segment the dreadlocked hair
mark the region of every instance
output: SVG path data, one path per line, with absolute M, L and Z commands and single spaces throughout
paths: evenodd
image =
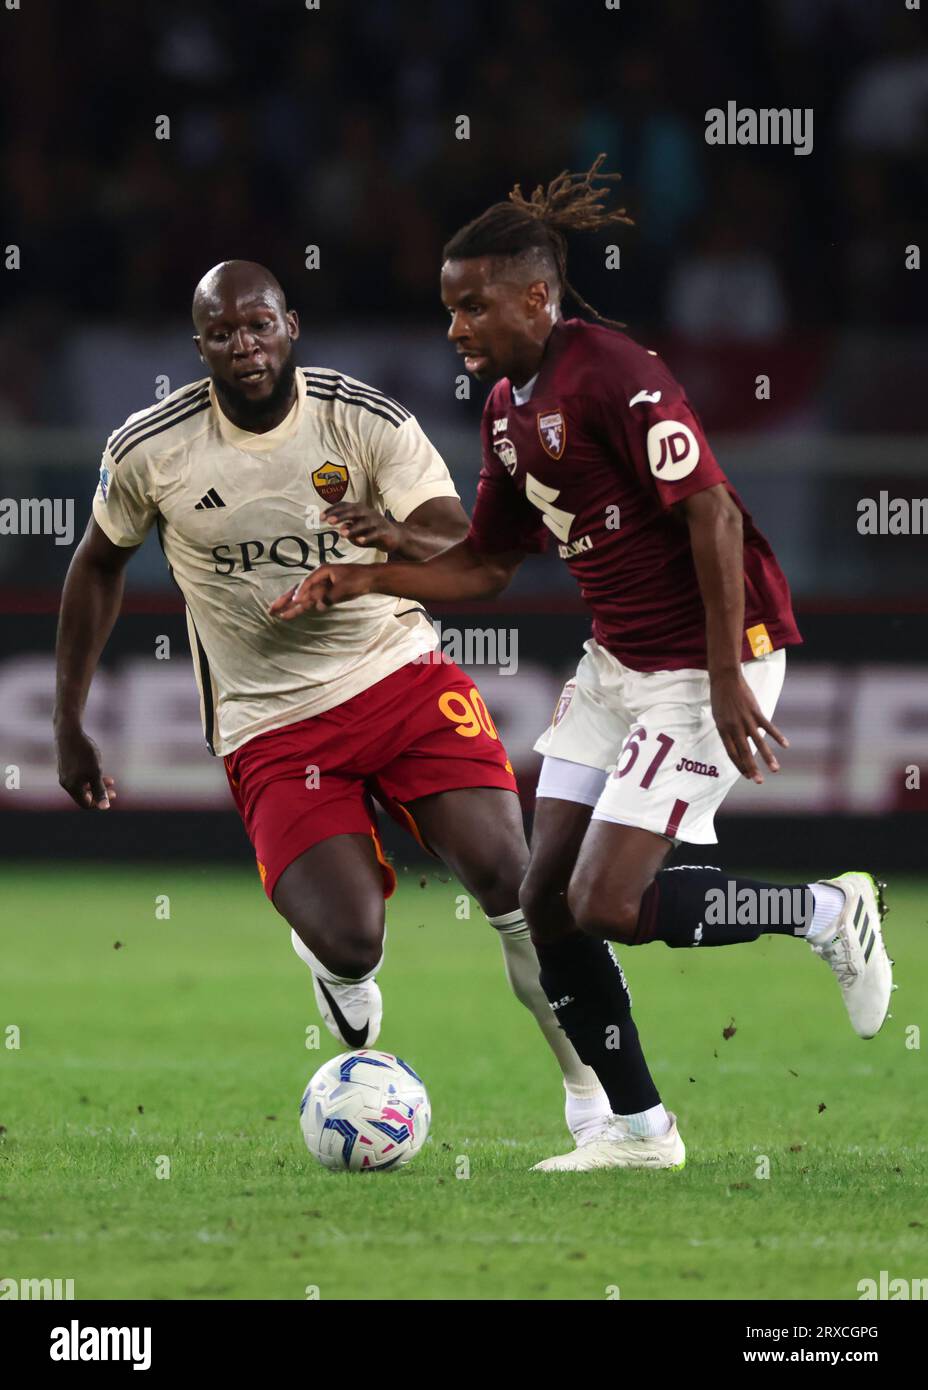
M 598 322 L 613 328 L 625 328 L 624 324 L 604 317 L 580 295 L 567 278 L 567 244 L 565 233 L 572 231 L 596 231 L 616 223 L 635 225 L 624 208 L 609 210 L 603 205 L 611 189 L 596 184 L 610 184 L 622 179 L 620 173 L 599 171 L 607 155 L 600 153 L 586 173 L 562 172 L 545 187 L 539 184 L 529 198 L 525 197 L 519 183 L 515 184 L 506 201 L 494 204 L 456 233 L 444 246 L 443 259 L 464 259 L 488 256 L 545 263 L 555 271 L 560 289 Z

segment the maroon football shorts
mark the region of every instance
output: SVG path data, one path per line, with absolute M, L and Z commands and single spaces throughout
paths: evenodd
M 404 827 L 423 843 L 407 804 L 419 797 L 459 788 L 488 787 L 518 790 L 512 767 L 489 712 L 473 681 L 455 665 L 436 656 L 432 660 L 411 662 L 340 705 L 303 720 L 257 735 L 223 759 L 231 791 L 254 849 L 265 892 L 271 900 L 279 876 L 301 853 L 324 840 L 344 833 L 370 834 L 382 871 L 385 898 L 394 892 L 397 877 L 382 853 L 372 796 Z

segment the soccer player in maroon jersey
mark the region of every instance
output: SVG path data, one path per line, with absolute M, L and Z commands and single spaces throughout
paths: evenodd
M 151 529 L 156 529 L 172 574 L 184 596 L 207 747 L 223 760 L 231 794 L 251 839 L 264 892 L 290 927 L 293 948 L 310 970 L 319 1009 L 329 1030 L 350 1048 L 373 1046 L 381 1028 L 382 1002 L 377 979 L 384 952 L 384 904 L 397 880 L 381 849 L 372 797 L 446 863 L 480 904 L 500 938 L 507 976 L 517 998 L 532 1012 L 564 1075 L 566 1121 L 577 1143 L 611 1112 L 608 1098 L 553 1017 L 539 979 L 539 964 L 517 896 L 529 855 L 512 767 L 478 688 L 443 655 L 434 660 L 437 635 L 422 608 L 383 596 L 283 626 L 267 610 L 287 578 L 325 560 L 423 559 L 466 534 L 469 522 L 444 462 L 409 411 L 375 388 L 325 367 L 298 368 L 294 356 L 301 327 L 276 278 L 264 266 L 234 259 L 205 274 L 193 297 L 195 344 L 208 375 L 131 417 L 106 443 L 87 533 L 73 558 L 63 590 L 58 636 L 55 732 L 61 785 L 83 810 L 108 810 L 117 793 L 81 718 L 98 659 L 119 612 L 126 565 Z
M 719 466 L 684 392 L 663 362 L 585 304 L 567 282 L 565 233 L 629 220 L 604 206 L 600 156 L 586 175 L 563 174 L 526 200 L 519 188 L 458 232 L 445 247 L 441 296 L 451 316 L 449 337 L 475 378 L 493 383 L 482 419 L 483 467 L 469 533 L 462 542 L 423 563 L 322 567 L 272 606 L 284 618 L 374 591 L 427 601 L 479 599 L 502 591 L 525 556 L 548 547 L 553 536 L 593 615 L 592 637 L 536 749 L 544 754 L 533 830 L 531 862 L 520 895 L 541 963 L 541 981 L 562 1028 L 602 1081 L 614 1113 L 573 1152 L 536 1165 L 543 1170 L 683 1166 L 686 1149 L 646 1067 L 623 974 L 608 943 L 719 946 L 755 940 L 765 932 L 803 937 L 834 971 L 856 1033 L 870 1038 L 885 1020 L 892 985 L 875 883 L 860 872 L 795 887 L 736 880 L 711 867 L 662 867 L 675 843 L 715 844 L 714 815 L 739 775 L 758 783 L 780 769 L 772 744 L 789 746 L 771 720 L 785 674 L 785 647 L 800 642 L 786 582 L 774 555 Z M 563 293 L 570 292 L 599 322 L 561 316 Z

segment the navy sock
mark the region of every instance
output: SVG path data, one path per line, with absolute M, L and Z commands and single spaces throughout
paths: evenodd
M 719 946 L 754 941 L 764 933 L 803 937 L 812 919 L 813 899 L 809 885 L 779 885 L 729 876 L 715 868 L 682 866 L 660 871 L 643 896 L 633 945 L 659 940 L 672 947 Z
M 609 944 L 577 933 L 552 944 L 535 946 L 541 967 L 540 981 L 559 1022 L 582 1061 L 594 1069 L 616 1114 L 636 1114 L 660 1103 L 660 1097 L 649 1072 L 630 1010 L 631 1001 L 624 975 Z

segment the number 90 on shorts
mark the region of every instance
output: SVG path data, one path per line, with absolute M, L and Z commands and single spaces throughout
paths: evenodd
M 465 738 L 478 737 L 482 732 L 492 739 L 499 740 L 499 735 L 485 703 L 476 687 L 472 687 L 467 694 L 457 690 L 444 691 L 439 697 L 438 702 L 439 711 L 454 725 L 456 733 Z

